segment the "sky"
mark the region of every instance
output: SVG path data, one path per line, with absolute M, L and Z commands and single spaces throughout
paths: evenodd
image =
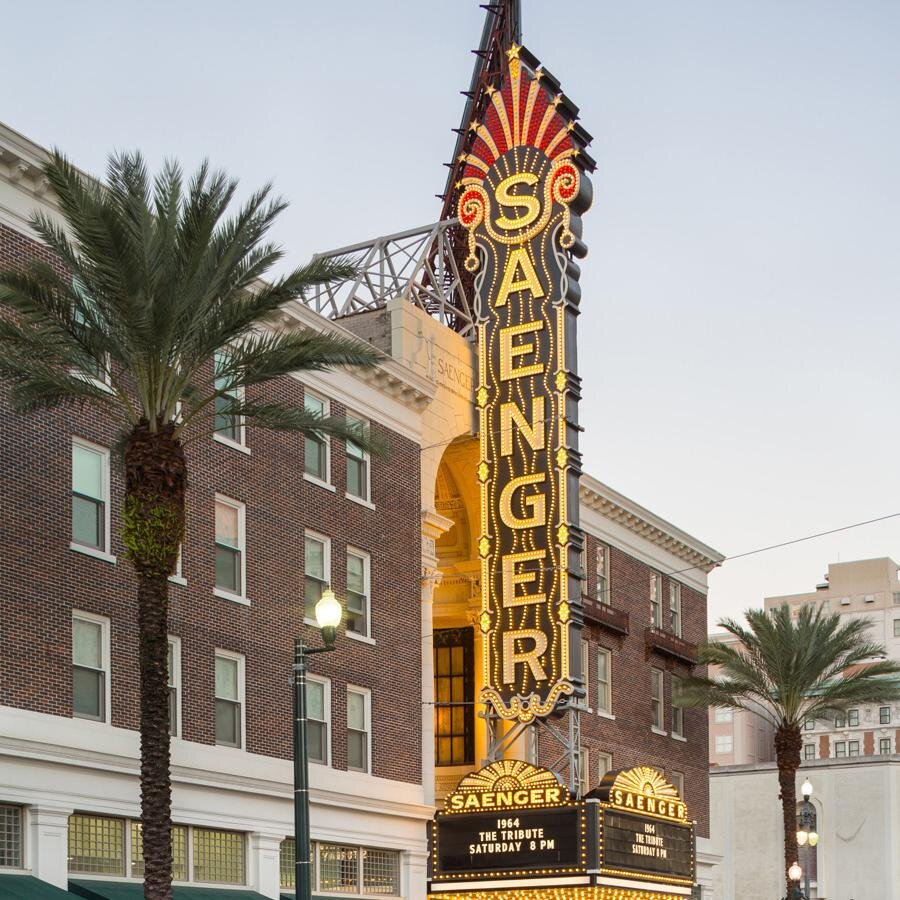
M 579 107 L 597 162 L 594 206 L 583 222 L 590 254 L 582 265 L 581 355 L 585 470 L 728 556 L 900 511 L 900 115 L 900 4 L 892 0 L 574 0 L 523 0 L 524 41 Z M 0 33 L 0 120 L 42 145 L 60 147 L 81 168 L 101 174 L 110 150 L 140 148 L 153 166 L 174 156 L 190 171 L 205 157 L 239 178 L 247 192 L 270 180 L 291 205 L 274 232 L 292 266 L 321 251 L 434 221 L 462 110 L 484 14 L 475 0 L 345 0 L 335 3 L 289 0 L 158 2 L 46 0 L 42 5 L 7 4 Z M 832 562 L 900 554 L 900 516 L 887 521 L 725 563 L 710 575 L 709 621 L 761 605 L 764 596 L 811 590 Z

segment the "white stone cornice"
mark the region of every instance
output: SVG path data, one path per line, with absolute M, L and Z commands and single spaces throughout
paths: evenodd
M 724 561 L 724 555 L 705 544 L 606 485 L 591 476 L 585 475 L 581 478 L 580 499 L 582 505 L 597 512 L 683 561 L 707 573 Z

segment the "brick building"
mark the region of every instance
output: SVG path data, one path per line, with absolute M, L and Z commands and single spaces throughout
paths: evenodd
M 303 612 L 329 582 L 349 610 L 335 653 L 316 657 L 311 676 L 311 796 L 316 896 L 421 897 L 425 893 L 426 824 L 438 799 L 485 756 L 484 722 L 476 713 L 474 610 L 479 608 L 478 564 L 469 523 L 478 521 L 473 387 L 476 347 L 400 295 L 373 312 L 335 321 L 300 303 L 286 309 L 271 327 L 351 330 L 383 348 L 389 357 L 370 373 L 336 372 L 286 379 L 266 389 L 266 396 L 367 420 L 390 448 L 389 457 L 371 460 L 336 441 L 326 445 L 289 435 L 229 430 L 190 445 L 187 527 L 180 568 L 171 585 L 170 660 L 176 883 L 247 888 L 269 898 L 291 890 L 292 824 L 289 678 L 293 639 L 301 633 L 316 640 Z M 135 585 L 117 536 L 122 474 L 114 452 L 115 428 L 100 415 L 65 411 L 18 417 L 2 396 L 0 557 L 5 571 L 0 597 L 0 873 L 31 875 L 64 888 L 70 881 L 140 881 L 142 863 L 139 827 Z M 581 725 L 581 788 L 593 787 L 607 768 L 649 763 L 681 785 L 698 826 L 701 882 L 709 882 L 706 714 L 672 708 L 678 677 L 689 670 L 705 631 L 707 572 L 722 559 L 715 551 L 601 483 L 585 476 L 581 489 L 582 524 L 586 532 L 584 658 L 589 678 Z M 26 216 L 36 207 L 55 213 L 39 169 L 45 151 L 0 125 L 0 266 L 44 253 L 27 231 Z M 546 761 L 552 749 L 536 742 L 515 749 Z

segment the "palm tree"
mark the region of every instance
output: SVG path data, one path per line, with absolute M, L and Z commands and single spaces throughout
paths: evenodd
M 784 825 L 784 870 L 789 897 L 792 888 L 787 878 L 787 870 L 797 858 L 796 773 L 800 766 L 802 743 L 801 729 L 806 721 L 829 719 L 857 704 L 887 702 L 900 698 L 900 663 L 885 658 L 886 648 L 870 641 L 867 635 L 869 623 L 864 619 L 843 620 L 839 614 L 827 614 L 810 604 L 802 606 L 795 622 L 787 604 L 769 612 L 754 610 L 746 611 L 747 628 L 728 618 L 718 624 L 737 639 L 736 644 L 708 643 L 700 648 L 699 663 L 716 667 L 711 676 L 693 676 L 685 679 L 676 701 L 679 706 L 712 706 L 747 710 L 769 720 L 775 729 L 775 747 Z
M 266 241 L 267 232 L 286 204 L 272 197 L 269 185 L 251 196 L 230 219 L 226 217 L 237 183 L 203 164 L 184 189 L 179 165 L 167 162 L 152 181 L 140 153 L 110 156 L 105 185 L 83 177 L 57 150 L 43 168 L 60 206 L 65 228 L 37 211 L 29 224 L 60 262 L 57 267 L 35 259 L 23 268 L 0 273 L 0 379 L 9 385 L 12 405 L 22 413 L 72 404 L 106 410 L 120 428 L 125 477 L 121 538 L 137 576 L 140 658 L 141 815 L 145 861 L 144 897 L 161 900 L 171 897 L 171 843 L 167 661 L 168 576 L 174 573 L 184 528 L 188 463 L 184 447 L 238 418 L 247 426 L 342 437 L 372 449 L 372 440 L 343 420 L 281 405 L 245 399 L 245 390 L 298 371 L 341 366 L 371 366 L 379 359 L 376 351 L 359 342 L 303 330 L 265 328 L 267 317 L 314 285 L 352 275 L 354 268 L 348 261 L 316 261 L 264 284 L 262 277 L 281 257 L 281 250 Z

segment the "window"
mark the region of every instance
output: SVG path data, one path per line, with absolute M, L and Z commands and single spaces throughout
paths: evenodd
M 434 630 L 435 760 L 437 766 L 474 764 L 474 707 L 471 702 L 474 698 L 474 632 L 472 628 Z
M 893 592 L 893 605 L 900 605 L 900 592 Z M 900 571 L 898 571 L 898 575 L 900 575 Z
M 325 765 L 329 765 L 330 735 L 330 684 L 329 680 L 308 676 L 306 692 L 307 702 L 307 738 L 308 756 L 311 761 Z
M 315 613 L 315 607 L 322 595 L 330 580 L 330 540 L 325 537 L 307 532 L 305 536 L 305 555 L 304 559 L 305 573 L 304 591 L 305 609 L 306 618 L 312 618 Z
M 586 639 L 581 639 L 581 662 L 582 676 L 585 692 L 585 705 L 590 706 L 590 642 Z
M 891 747 L 891 738 L 880 738 L 879 743 L 879 755 L 891 755 L 892 752 Z
M 400 895 L 400 855 L 398 851 L 333 844 L 319 843 L 313 848 L 318 858 L 318 878 L 313 880 L 314 890 L 324 893 L 377 895 L 395 897 Z
M 280 888 L 285 889 L 294 889 L 296 882 L 296 840 L 292 837 L 288 837 L 281 840 L 279 857 L 280 871 Z M 313 865 L 310 874 L 310 881 L 312 887 L 315 883 L 315 869 Z M 316 860 L 313 852 L 311 861 Z M 314 845 L 311 849 L 315 850 Z
M 684 800 L 684 777 L 683 773 L 675 771 L 670 771 L 667 776 L 669 781 L 676 789 L 680 797 Z
M 716 735 L 715 744 L 715 752 L 718 754 L 722 754 L 731 753 L 733 750 L 733 736 L 729 734 L 727 735 Z
M 68 872 L 73 873 L 111 875 L 125 876 L 125 819 L 76 814 L 68 818 Z
M 193 828 L 193 880 L 198 882 L 230 884 L 246 884 L 246 860 L 245 835 L 240 832 L 199 828 Z
M 609 547 L 602 544 L 598 544 L 596 552 L 596 575 L 597 581 L 596 598 L 599 602 L 609 604 L 610 600 L 609 571 L 610 554 Z
M 834 757 L 847 757 L 847 746 L 845 741 L 836 741 L 834 745 Z
M 180 733 L 180 717 L 181 709 L 180 705 L 181 691 L 181 642 L 179 638 L 169 637 L 167 655 L 168 691 L 168 703 L 169 733 L 177 737 Z
M 370 501 L 370 456 L 362 447 L 350 440 L 346 440 L 347 489 L 347 494 L 367 502 Z M 370 423 L 363 420 L 348 416 L 347 421 L 350 426 L 357 428 L 363 433 L 367 432 Z
M 72 289 L 85 308 L 90 312 L 93 321 L 90 321 L 80 309 L 75 308 L 73 318 L 76 323 L 83 328 L 86 335 L 93 331 L 100 331 L 102 324 L 99 318 L 99 312 L 95 299 L 87 293 L 86 287 L 78 276 L 74 276 L 72 280 Z M 91 357 L 85 358 L 85 364 L 79 369 L 78 373 L 99 384 L 108 386 L 110 381 L 109 362 L 109 354 L 104 354 L 103 362 Z
M 676 705 L 675 700 L 678 696 L 682 686 L 682 678 L 672 675 L 672 732 L 673 736 L 683 737 L 684 733 L 684 710 Z
M 215 505 L 216 589 L 230 596 L 243 598 L 245 594 L 245 563 L 244 559 L 245 537 L 245 506 L 239 502 L 217 495 Z
M 108 630 L 109 624 L 107 619 L 85 613 L 73 613 L 72 646 L 73 680 L 72 700 L 74 716 L 99 721 L 107 721 L 109 652 Z
M 890 724 L 891 720 L 891 708 L 888 706 L 883 706 L 879 708 L 879 724 Z
M 900 619 L 893 619 L 893 637 L 900 637 Z
M 355 771 L 370 772 L 371 700 L 371 693 L 367 690 L 348 686 L 347 697 L 347 762 L 348 768 Z
M 835 718 L 834 724 L 835 728 L 842 728 L 846 727 L 846 716 L 843 714 L 837 714 Z
M 815 760 L 815 744 L 804 744 L 803 748 L 805 760 Z
M 243 743 L 243 704 L 244 686 L 243 657 L 223 651 L 216 651 L 215 660 L 215 726 L 216 744 L 240 748 Z
M 671 630 L 673 634 L 680 637 L 682 633 L 681 594 L 681 585 L 673 581 L 669 581 L 669 594 L 670 616 Z
M 244 399 L 244 387 L 231 387 L 230 383 L 235 376 L 223 377 L 219 374 L 225 369 L 228 363 L 228 355 L 219 350 L 214 356 L 215 390 L 223 392 L 215 398 L 215 437 L 240 445 L 244 445 L 244 430 L 242 417 L 228 414 L 227 410 Z
M 170 838 L 173 860 L 173 881 L 188 881 L 187 859 L 188 830 L 186 826 L 178 825 L 173 825 Z M 130 873 L 132 877 L 144 878 L 144 862 L 142 828 L 141 823 L 137 821 L 130 821 L 130 852 L 131 868 Z
M 329 442 L 327 437 L 317 434 L 305 436 L 304 470 L 306 475 L 325 483 L 329 483 Z M 329 409 L 327 401 L 306 390 L 304 394 L 304 407 L 307 412 L 317 416 L 324 417 L 329 415 Z
M 145 868 L 142 829 L 140 821 L 77 813 L 68 819 L 68 871 L 72 874 L 81 874 L 125 877 L 143 879 Z M 244 833 L 173 824 L 171 834 L 174 881 L 241 885 L 246 883 L 246 842 Z
M 598 784 L 600 783 L 606 774 L 612 770 L 612 757 L 610 753 L 601 752 L 596 754 L 598 759 Z
M 22 868 L 23 864 L 22 843 L 22 807 L 6 804 L 0 804 L 0 868 Z
M 847 713 L 847 718 L 848 726 L 854 727 L 859 725 L 859 709 L 850 709 Z
M 611 671 L 611 656 L 610 651 L 600 648 L 597 655 L 597 704 L 599 712 L 612 714 Z
M 650 673 L 651 675 L 651 719 L 653 729 L 662 730 L 664 725 L 663 706 L 663 671 L 651 667 Z
M 662 623 L 661 608 L 662 580 L 662 576 L 658 573 L 653 573 L 650 577 L 650 600 L 651 622 L 652 626 L 656 628 L 660 628 Z
M 370 558 L 368 554 L 348 547 L 347 554 L 347 586 L 346 627 L 348 632 L 364 636 L 370 636 Z
M 76 439 L 72 442 L 72 543 L 78 547 L 91 548 L 104 554 L 109 550 L 109 451 Z
M 720 707 L 715 708 L 715 723 L 728 723 L 733 721 L 733 712 L 732 708 Z
M 852 740 L 848 742 L 848 754 L 850 757 L 859 756 L 860 754 L 860 740 Z
M 815 721 L 809 719 L 804 721 L 804 726 L 803 724 L 804 729 L 809 731 L 814 730 L 815 726 Z

